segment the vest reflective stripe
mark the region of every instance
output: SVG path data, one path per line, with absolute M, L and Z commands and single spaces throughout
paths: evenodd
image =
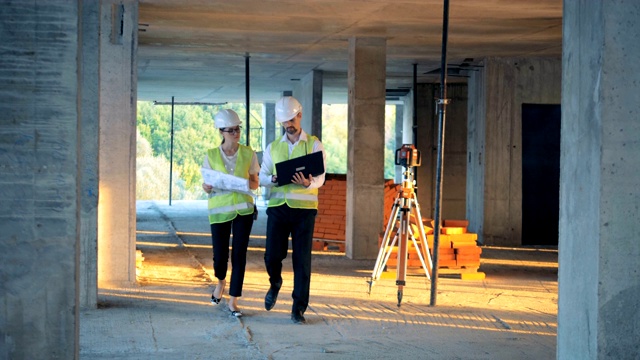
M 291 199 L 300 200 L 317 201 L 318 197 L 315 195 L 302 194 L 294 193 L 288 193 L 285 198 L 285 193 L 283 192 L 275 192 L 277 193 L 271 195 L 272 198 Z
M 232 220 L 238 215 L 246 215 L 254 213 L 254 200 L 252 196 L 245 194 L 224 190 L 219 190 L 209 195 L 208 204 L 208 208 L 209 220 L 211 224 L 226 222 Z M 233 175 L 248 179 L 248 173 L 253 156 L 253 150 L 247 146 L 239 145 L 235 168 Z M 227 172 L 222 159 L 220 148 L 214 148 L 207 151 L 209 163 L 212 169 L 226 174 Z
M 308 189 L 296 184 L 290 184 L 279 187 L 272 187 L 268 207 L 280 206 L 285 203 L 291 208 L 310 209 L 318 209 L 318 189 Z M 271 156 L 273 160 L 273 164 L 290 159 L 306 155 L 312 152 L 314 142 L 319 140 L 314 136 L 308 135 L 308 140 L 299 142 L 294 148 L 290 157 L 287 143 L 277 140 L 271 144 Z M 275 164 L 271 170 L 273 174 L 277 175 Z
M 253 204 L 247 203 L 242 203 L 240 204 L 236 204 L 227 206 L 217 207 L 209 209 L 209 213 L 210 215 L 215 214 L 220 214 L 228 212 L 234 212 L 242 209 L 246 209 L 250 207 L 253 209 Z

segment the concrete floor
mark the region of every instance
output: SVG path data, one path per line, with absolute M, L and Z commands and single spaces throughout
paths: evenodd
M 367 280 L 374 266 L 374 260 L 354 261 L 337 252 L 314 252 L 310 308 L 306 312 L 307 325 L 293 325 L 289 318 L 291 302 L 292 276 L 290 258 L 286 259 L 283 269 L 284 284 L 275 308 L 267 313 L 262 305 L 269 282 L 263 264 L 264 234 L 267 216 L 262 210 L 252 232 L 243 295 L 238 303 L 246 316 L 238 319 L 231 316 L 224 301 L 215 307 L 209 303 L 210 295 L 214 286 L 209 228 L 205 201 L 174 201 L 170 207 L 167 201 L 139 201 L 137 208 L 138 247 L 144 259 L 138 269 L 138 284 L 130 288 L 100 288 L 98 309 L 80 311 L 80 354 L 83 359 L 351 359 L 381 359 L 411 357 L 425 359 L 555 359 L 557 323 L 557 249 L 483 247 L 481 270 L 487 274 L 483 281 L 463 281 L 454 277 L 443 277 L 438 280 L 437 307 L 430 306 L 430 283 L 419 269 L 408 276 L 401 307 L 397 306 L 395 276 L 379 279 L 369 296 Z

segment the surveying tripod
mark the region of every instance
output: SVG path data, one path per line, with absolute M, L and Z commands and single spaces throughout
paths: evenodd
M 406 276 L 409 238 L 411 238 L 427 278 L 431 279 L 432 262 L 428 247 L 419 206 L 414 188 L 413 174 L 410 169 L 420 165 L 420 153 L 412 144 L 406 144 L 396 151 L 396 165 L 404 166 L 402 186 L 395 199 L 382 241 L 379 252 L 369 284 L 369 295 L 374 284 L 380 277 L 397 243 L 397 262 L 396 283 L 398 287 L 397 296 L 398 302 L 397 306 L 400 307 L 403 295 L 403 289 L 406 284 Z M 418 229 L 420 245 L 411 231 L 410 220 L 413 215 Z

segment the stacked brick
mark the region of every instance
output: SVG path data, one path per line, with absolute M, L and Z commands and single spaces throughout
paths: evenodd
M 391 215 L 391 210 L 399 191 L 401 190 L 401 184 L 395 184 L 393 180 L 386 180 L 384 186 L 384 211 L 383 226 L 382 231 L 384 231 Z
M 345 251 L 346 215 L 346 175 L 334 174 L 325 174 L 325 183 L 319 190 L 318 196 L 319 200 L 318 212 L 315 223 L 314 234 L 313 250 L 332 250 Z
M 325 184 L 318 190 L 319 204 L 314 230 L 314 235 L 313 250 L 332 250 L 345 251 L 346 219 L 346 175 L 338 174 L 325 174 Z M 386 180 L 384 187 L 384 208 L 390 210 L 401 185 L 395 184 L 393 180 Z M 390 211 L 385 211 L 384 225 L 386 224 L 390 215 Z M 385 228 L 381 225 L 382 232 Z

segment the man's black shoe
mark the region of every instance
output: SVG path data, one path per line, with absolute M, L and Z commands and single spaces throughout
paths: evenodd
M 265 309 L 268 311 L 272 309 L 275 305 L 277 300 L 277 297 L 279 292 L 279 288 L 274 288 L 276 287 L 271 286 L 265 297 Z
M 302 312 L 298 311 L 294 311 L 293 313 L 292 311 L 291 318 L 292 322 L 296 324 L 306 324 L 306 320 L 303 315 Z

